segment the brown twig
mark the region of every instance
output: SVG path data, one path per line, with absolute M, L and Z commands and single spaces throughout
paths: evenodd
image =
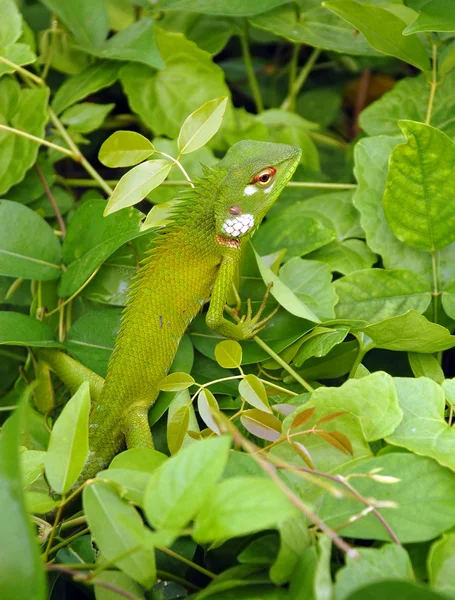
M 352 138 L 356 137 L 360 131 L 359 122 L 359 116 L 366 104 L 371 76 L 371 69 L 365 69 L 361 75 L 357 92 L 355 100 L 351 133 Z
M 37 163 L 33 166 L 39 178 L 44 189 L 45 193 L 48 198 L 57 220 L 62 236 L 63 238 L 66 234 L 66 227 L 62 215 L 60 211 L 50 188 L 40 167 L 39 167 Z

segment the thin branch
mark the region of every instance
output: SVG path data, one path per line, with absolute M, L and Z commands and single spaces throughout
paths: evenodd
M 199 571 L 201 573 L 211 579 L 215 579 L 217 576 L 216 574 L 206 569 L 183 556 L 164 546 L 156 546 L 156 549 L 170 556 L 195 570 Z
M 44 80 L 11 61 L 4 57 L 0 56 L 0 62 L 8 66 L 18 72 L 25 77 L 31 80 L 40 85 L 44 85 Z
M 307 61 L 303 67 L 301 71 L 294 84 L 292 91 L 286 98 L 281 105 L 280 109 L 289 110 L 292 101 L 292 98 L 296 97 L 304 84 L 310 73 L 322 50 L 318 48 L 314 48 Z
M 41 138 L 38 137 L 21 130 L 7 126 L 7 125 L 0 124 L 0 129 L 28 139 L 40 145 L 44 145 L 70 157 L 75 160 L 77 160 L 77 155 L 72 151 Z
M 264 108 L 261 94 L 252 62 L 247 33 L 247 27 L 245 27 L 245 31 L 241 33 L 239 37 L 241 46 L 242 54 L 248 78 L 249 84 L 256 107 L 257 114 L 263 112 Z
M 63 237 L 66 235 L 66 227 L 62 215 L 60 211 L 50 188 L 40 167 L 35 163 L 34 167 L 44 189 L 45 193 L 48 198 L 52 208 L 55 214 L 61 232 Z
M 429 125 L 431 120 L 432 113 L 435 95 L 436 89 L 438 85 L 437 78 L 437 48 L 436 44 L 432 44 L 432 79 L 430 83 L 430 94 L 427 109 L 425 124 Z

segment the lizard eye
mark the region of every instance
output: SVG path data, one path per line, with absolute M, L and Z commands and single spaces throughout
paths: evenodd
M 273 167 L 268 167 L 263 169 L 254 175 L 249 184 L 255 184 L 261 187 L 266 187 L 272 182 L 274 178 L 277 170 Z

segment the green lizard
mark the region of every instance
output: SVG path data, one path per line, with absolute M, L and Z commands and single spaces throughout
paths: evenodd
M 300 149 L 289 145 L 251 141 L 241 141 L 234 145 L 216 166 L 204 169 L 204 177 L 197 181 L 194 188 L 183 193 L 168 226 L 159 235 L 132 284 L 105 382 L 75 361 L 55 351 L 43 350 L 42 357 L 62 380 L 74 388 L 81 380 L 90 379 L 94 407 L 90 416 L 90 452 L 81 480 L 90 477 L 107 466 L 126 441 L 127 447 L 154 447 L 147 417 L 149 409 L 158 396 L 158 384 L 167 374 L 183 333 L 206 301 L 210 298 L 206 321 L 209 326 L 223 336 L 239 340 L 247 339 L 257 334 L 272 315 L 262 318 L 266 296 L 256 316 L 252 316 L 250 303 L 246 314 L 237 325 L 225 319 L 223 312 L 239 263 L 242 247 L 257 227 L 295 171 L 301 156 Z

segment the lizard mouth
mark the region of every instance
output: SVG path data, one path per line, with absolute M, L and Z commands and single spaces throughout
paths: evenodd
M 231 218 L 226 219 L 222 227 L 222 231 L 226 234 L 233 238 L 238 237 L 245 235 L 248 231 L 254 227 L 254 216 L 248 213 L 244 213 Z
M 216 234 L 216 240 L 218 244 L 224 246 L 237 249 L 240 248 L 240 239 L 226 237 L 219 234 Z

